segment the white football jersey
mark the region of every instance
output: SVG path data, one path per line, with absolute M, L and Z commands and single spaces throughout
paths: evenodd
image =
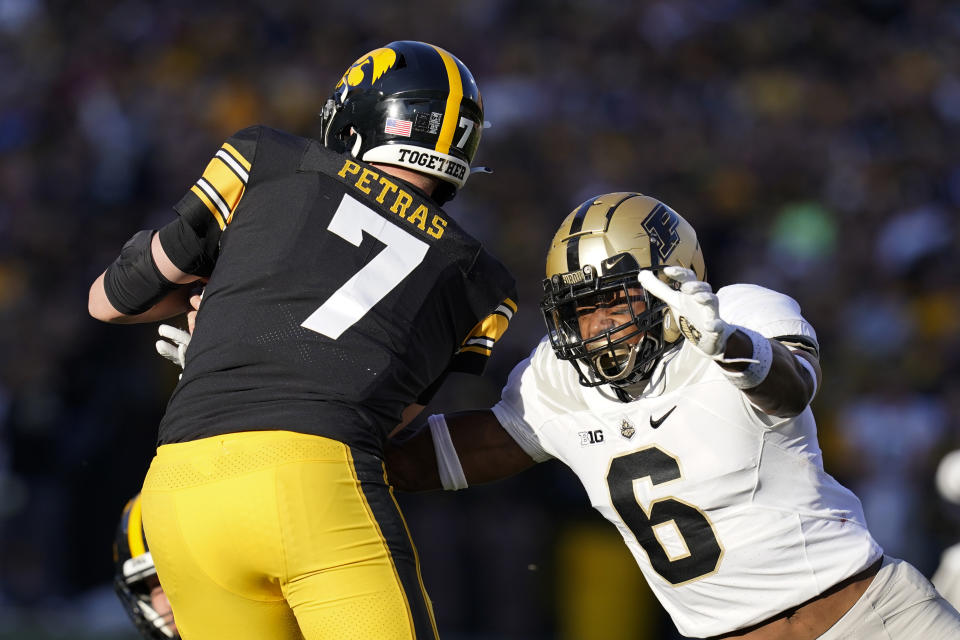
M 948 548 L 942 553 L 940 563 L 931 579 L 932 582 L 941 595 L 956 608 L 960 607 L 960 542 Z
M 883 552 L 868 532 L 859 499 L 824 471 L 811 408 L 794 418 L 784 419 L 763 414 L 724 375 L 718 365 L 686 342 L 662 358 L 641 397 L 629 403 L 620 402 L 607 387 L 581 387 L 572 364 L 558 360 L 546 339 L 513 371 L 494 412 L 505 429 L 536 459 L 559 458 L 579 476 L 595 508 L 618 527 L 650 586 L 682 634 L 696 638 L 721 634 L 755 624 L 818 595 L 836 583 L 870 566 Z M 801 316 L 798 304 L 787 296 L 754 285 L 735 285 L 718 290 L 721 318 L 769 337 L 802 336 L 816 340 L 813 329 Z

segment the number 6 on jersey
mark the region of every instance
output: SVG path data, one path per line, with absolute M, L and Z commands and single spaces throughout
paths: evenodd
M 698 508 L 672 497 L 665 497 L 652 501 L 647 508 L 639 503 L 633 488 L 634 482 L 646 479 L 654 486 L 682 478 L 679 463 L 672 455 L 656 447 L 650 447 L 613 458 L 608 471 L 607 482 L 613 507 L 647 554 L 651 565 L 658 574 L 675 586 L 705 577 L 716 571 L 723 554 L 723 549 L 716 537 L 713 526 L 708 517 Z
M 358 321 L 422 262 L 429 248 L 428 244 L 390 222 L 348 195 L 344 196 L 328 226 L 329 230 L 357 247 L 361 246 L 364 231 L 385 244 L 385 248 L 335 292 L 300 325 L 305 328 L 336 340 L 347 329 Z

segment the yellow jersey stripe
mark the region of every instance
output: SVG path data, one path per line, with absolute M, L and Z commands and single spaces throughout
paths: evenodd
M 208 208 L 220 227 L 221 231 L 225 229 L 226 223 L 213 202 L 200 188 L 196 183 L 191 187 L 190 191 L 194 193 L 205 205 Z
M 462 81 L 458 67 L 452 56 L 441 48 L 432 45 L 441 57 L 447 72 L 449 87 L 449 92 L 446 104 L 443 122 L 435 149 L 439 153 L 448 154 L 455 133 L 459 125 L 458 118 L 463 95 Z
M 221 148 L 217 152 L 214 156 L 224 162 L 238 177 L 244 184 L 248 181 L 249 177 L 247 170 L 242 167 L 230 153 Z
M 508 329 L 510 321 L 517 310 L 517 302 L 507 297 L 492 313 L 478 323 L 461 343 L 458 353 L 469 352 L 489 357 L 495 344 L 504 334 Z
M 230 213 L 230 209 L 217 190 L 205 179 L 202 177 L 197 181 L 196 185 L 206 194 L 216 207 L 223 219 L 226 220 Z
M 221 148 L 225 150 L 248 172 L 249 172 L 252 166 L 250 162 L 231 145 L 228 143 L 224 143 Z
M 509 321 L 507 317 L 498 313 L 492 313 L 474 327 L 463 343 L 465 345 L 471 341 L 480 338 L 484 338 L 496 342 L 507 330 L 509 325 Z
M 128 539 L 128 547 L 130 551 L 131 557 L 137 557 L 146 553 L 146 547 L 144 543 L 144 539 L 142 526 L 141 499 L 139 494 L 131 506 L 128 521 L 127 533 Z
M 237 174 L 219 157 L 215 157 L 207 166 L 202 176 L 216 191 L 228 209 L 227 218 L 233 212 L 242 197 L 245 185 Z

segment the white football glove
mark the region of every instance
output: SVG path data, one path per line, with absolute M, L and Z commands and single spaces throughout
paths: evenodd
M 960 504 L 960 450 L 953 450 L 943 457 L 938 465 L 936 472 L 936 485 L 942 497 L 947 500 L 956 504 Z
M 670 308 L 678 322 L 680 331 L 690 343 L 711 358 L 722 360 L 728 337 L 738 328 L 734 325 L 729 324 L 719 317 L 719 300 L 708 283 L 699 280 L 692 270 L 675 266 L 668 266 L 663 269 L 664 275 L 681 285 L 679 290 L 675 290 L 661 280 L 650 270 L 641 270 L 638 275 L 638 280 L 645 290 L 666 303 Z
M 185 354 L 191 338 L 191 334 L 185 331 L 170 325 L 161 324 L 158 329 L 159 335 L 171 341 L 159 340 L 155 343 L 156 351 L 162 356 L 177 365 L 182 369 L 185 367 Z

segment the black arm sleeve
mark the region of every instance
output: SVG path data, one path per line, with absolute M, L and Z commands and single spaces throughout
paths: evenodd
M 161 245 L 173 264 L 183 272 L 203 277 L 211 274 L 219 253 L 221 237 L 241 199 L 248 180 L 262 127 L 254 126 L 237 132 L 224 143 L 211 160 L 196 183 L 173 208 L 179 217 L 159 231 Z
M 143 230 L 138 232 L 125 243 L 118 258 L 107 268 L 104 279 L 104 289 L 108 300 L 115 309 L 126 315 L 137 315 L 151 308 L 168 293 L 178 286 L 165 278 L 156 265 L 152 255 L 151 242 L 154 230 Z
M 213 269 L 219 249 L 220 230 L 215 225 L 210 225 L 207 219 L 212 220 L 208 213 L 202 227 L 198 220 L 193 224 L 190 216 L 181 213 L 176 219 L 162 228 L 159 232 L 161 245 L 171 262 L 183 272 L 203 277 L 209 276 Z

